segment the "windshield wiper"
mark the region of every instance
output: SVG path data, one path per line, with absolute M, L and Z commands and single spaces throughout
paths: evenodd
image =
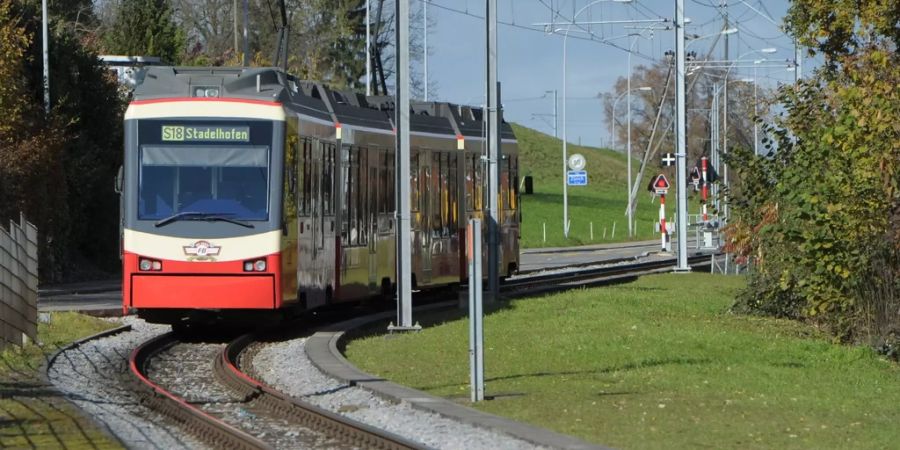
M 222 221 L 234 224 L 248 228 L 255 228 L 255 226 L 251 223 L 228 217 L 227 216 L 231 214 L 223 213 L 209 213 L 187 211 L 183 212 L 180 212 L 155 222 L 155 227 L 161 227 L 179 220 L 195 220 L 218 221 Z

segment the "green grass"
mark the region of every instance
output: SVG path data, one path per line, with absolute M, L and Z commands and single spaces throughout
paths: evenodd
M 534 180 L 535 195 L 521 195 L 522 223 L 522 236 L 520 244 L 523 248 L 569 246 L 610 242 L 620 242 L 628 240 L 625 213 L 627 199 L 626 158 L 624 154 L 605 149 L 568 145 L 568 154 L 580 153 L 586 157 L 589 180 L 587 187 L 568 187 L 570 231 L 568 240 L 563 236 L 562 145 L 560 140 L 534 130 L 513 124 L 519 144 L 521 176 L 531 175 Z M 658 220 L 659 199 L 652 200 L 644 189 L 640 189 L 635 217 L 637 234 L 632 240 L 645 240 L 659 238 L 652 228 Z M 647 176 L 656 176 L 655 165 L 645 173 L 642 185 L 649 183 Z M 667 218 L 674 215 L 674 202 L 670 197 L 667 207 Z M 638 173 L 639 159 L 632 158 L 633 173 Z M 590 228 L 593 222 L 594 240 L 590 240 Z M 546 224 L 546 243 L 543 237 L 543 225 Z M 614 239 L 612 235 L 614 223 L 616 228 Z
M 41 380 L 39 371 L 48 357 L 59 348 L 81 337 L 115 327 L 113 323 L 74 313 L 53 313 L 49 324 L 39 324 L 38 339 L 41 344 L 30 344 L 23 347 L 7 347 L 0 354 L 0 428 L 0 448 L 119 448 L 118 444 L 104 434 L 78 413 L 75 407 L 60 397 Z
M 672 274 L 644 278 L 630 284 L 514 301 L 485 317 L 486 394 L 495 398 L 473 406 L 480 410 L 520 420 L 601 444 L 624 448 L 895 448 L 900 439 L 900 368 L 865 348 L 834 345 L 814 329 L 792 321 L 736 315 L 727 312 L 744 281 L 741 277 Z M 430 393 L 468 404 L 468 326 L 466 321 L 436 317 L 440 324 L 418 333 L 386 339 L 380 336 L 349 342 L 346 355 L 363 370 Z

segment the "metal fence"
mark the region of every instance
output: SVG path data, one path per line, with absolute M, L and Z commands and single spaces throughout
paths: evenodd
M 37 229 L 21 215 L 19 225 L 11 220 L 8 232 L 0 225 L 0 348 L 9 344 L 22 345 L 30 339 L 36 339 L 37 329 L 37 301 L 38 267 Z

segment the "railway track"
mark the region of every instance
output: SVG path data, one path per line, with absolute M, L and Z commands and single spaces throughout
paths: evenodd
M 597 268 L 592 268 L 546 274 L 534 273 L 506 280 L 500 285 L 501 292 L 507 295 L 517 296 L 555 292 L 584 287 L 600 286 L 614 283 L 630 281 L 642 275 L 670 272 L 675 262 L 675 258 L 661 260 L 624 264 L 620 263 Z M 711 257 L 708 253 L 688 257 L 688 264 L 696 266 L 708 262 Z
M 250 332 L 229 342 L 193 342 L 173 333 L 166 333 L 145 342 L 134 350 L 129 359 L 129 367 L 138 387 L 143 403 L 169 417 L 188 432 L 214 448 L 260 449 L 294 447 L 349 449 L 354 448 L 398 449 L 419 449 L 425 446 L 393 434 L 355 421 L 279 392 L 257 380 L 242 368 L 242 362 L 249 361 L 254 345 L 264 337 Z M 504 295 L 514 297 L 629 281 L 643 275 L 671 271 L 675 259 L 662 260 L 546 274 L 531 274 L 507 280 L 500 286 Z M 708 261 L 710 255 L 698 255 L 689 258 L 689 263 L 696 265 Z
M 154 338 L 137 347 L 130 356 L 129 365 L 145 404 L 169 417 L 189 432 L 214 448 L 257 449 L 282 448 L 322 448 L 345 449 L 357 448 L 390 449 L 422 449 L 422 445 L 330 412 L 275 391 L 241 370 L 239 363 L 243 352 L 259 338 L 255 334 L 244 335 L 228 343 L 187 342 L 174 333 L 167 333 Z

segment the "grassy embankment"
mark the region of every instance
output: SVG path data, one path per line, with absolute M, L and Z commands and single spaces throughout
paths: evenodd
M 0 384 L 2 391 L 0 398 L 0 448 L 119 448 L 118 444 L 104 434 L 78 413 L 74 407 L 45 385 L 39 372 L 46 359 L 59 348 L 81 337 L 115 327 L 113 323 L 74 313 L 54 313 L 49 324 L 39 324 L 38 338 L 42 345 L 29 344 L 24 347 L 8 347 L 0 353 Z
M 813 328 L 792 321 L 728 314 L 728 310 L 744 278 L 694 274 L 645 277 L 630 284 L 514 301 L 485 317 L 486 394 L 495 398 L 473 406 L 479 409 L 619 448 L 893 448 L 900 440 L 900 367 L 877 356 L 868 348 L 833 345 Z M 430 318 L 440 324 L 413 335 L 373 337 L 349 343 L 346 355 L 363 370 L 421 390 L 468 404 L 468 321 L 444 317 Z
M 627 184 L 626 175 L 626 158 L 624 154 L 605 149 L 568 145 L 568 154 L 581 153 L 587 160 L 588 183 L 586 187 L 568 187 L 569 217 L 571 222 L 569 238 L 563 237 L 562 154 L 562 145 L 560 140 L 534 130 L 513 124 L 519 144 L 520 160 L 520 176 L 531 175 L 534 179 L 535 195 L 522 195 L 521 207 L 523 220 L 521 246 L 525 248 L 567 246 L 628 241 L 625 213 Z M 646 240 L 658 238 L 652 227 L 658 220 L 659 203 L 657 199 L 651 200 L 650 195 L 645 189 L 639 189 L 638 206 L 635 216 L 637 233 L 634 240 Z M 642 185 L 649 183 L 647 176 L 655 176 L 657 167 L 655 163 L 646 173 Z M 667 204 L 667 217 L 671 217 L 674 212 L 674 201 L 670 200 Z M 640 162 L 638 158 L 632 158 L 633 172 L 637 173 Z M 594 239 L 590 240 L 590 225 L 593 221 Z M 543 239 L 542 224 L 546 224 L 546 243 Z M 616 227 L 614 239 L 611 234 L 614 223 Z

